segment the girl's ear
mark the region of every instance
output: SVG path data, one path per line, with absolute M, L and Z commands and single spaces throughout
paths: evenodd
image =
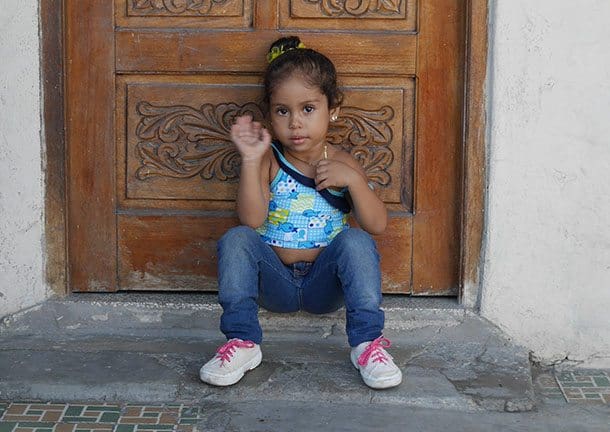
M 332 122 L 336 121 L 339 115 L 340 109 L 340 107 L 338 106 L 334 108 L 331 108 L 329 113 L 330 115 L 330 119 Z

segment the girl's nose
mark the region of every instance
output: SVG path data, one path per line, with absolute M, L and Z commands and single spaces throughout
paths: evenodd
M 298 128 L 300 125 L 300 120 L 297 115 L 292 115 L 290 118 L 290 119 L 289 127 L 292 129 Z

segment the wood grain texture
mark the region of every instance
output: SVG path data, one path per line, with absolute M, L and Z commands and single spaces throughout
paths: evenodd
M 113 17 L 112 2 L 65 0 L 66 20 L 66 60 L 67 134 L 68 222 L 69 284 L 72 291 L 116 291 L 116 232 L 114 212 L 114 175 L 115 145 L 113 124 L 114 106 L 114 62 Z
M 376 1 L 364 0 L 356 2 L 334 2 L 326 0 L 295 0 L 280 2 L 279 27 L 285 31 L 320 30 L 340 30 L 355 33 L 363 31 L 380 31 L 385 33 L 396 32 L 415 32 L 417 23 L 417 0 L 392 0 Z M 357 49 L 356 45 L 351 49 Z
M 224 0 L 220 2 L 195 2 L 189 0 L 174 2 L 139 1 L 137 7 L 133 0 L 115 0 L 115 17 L 116 25 L 120 27 L 154 29 L 173 29 L 177 28 L 192 29 L 247 29 L 252 28 L 254 0 Z
M 46 166 L 44 170 L 45 180 L 45 242 L 46 254 L 45 267 L 46 282 L 55 294 L 63 295 L 68 292 L 67 282 L 66 227 L 66 182 L 65 159 L 64 110 L 63 51 L 63 21 L 61 0 L 40 0 L 41 33 L 41 62 L 43 81 L 43 111 L 45 154 Z
M 418 41 L 418 116 L 416 150 L 416 180 L 415 213 L 413 239 L 413 293 L 418 295 L 435 294 L 457 294 L 460 241 L 460 208 L 462 153 L 462 127 L 465 11 L 462 0 L 430 0 L 420 2 L 420 33 Z
M 487 77 L 487 66 L 488 44 L 487 34 L 488 22 L 488 8 L 486 0 L 469 0 L 468 5 L 468 20 L 467 27 L 468 37 L 466 86 L 464 164 L 463 168 L 464 176 L 463 194 L 460 281 L 460 299 L 463 304 L 472 308 L 478 307 L 480 284 L 481 251 L 484 226 L 486 161 L 485 133 L 486 129 L 485 96 L 485 89 Z
M 266 66 L 265 56 L 268 48 L 272 42 L 282 35 L 276 31 L 258 30 L 255 35 L 251 32 L 231 31 L 230 39 L 222 32 L 157 32 L 129 29 L 121 29 L 116 32 L 117 71 L 123 73 L 150 72 L 160 73 L 229 72 L 251 73 L 260 74 Z M 311 33 L 303 36 L 308 46 L 321 51 L 332 58 L 340 74 L 365 75 L 415 75 L 416 38 L 410 35 L 377 34 L 374 38 L 364 37 L 358 39 L 357 49 L 354 49 L 354 39 L 352 35 L 340 33 L 332 34 L 332 43 L 329 43 L 329 35 L 321 33 Z M 388 55 L 388 46 L 392 49 L 392 55 Z M 252 45 L 253 37 L 258 43 Z
M 118 216 L 119 250 L 119 284 L 123 290 L 176 290 L 213 291 L 217 290 L 217 263 L 216 248 L 217 242 L 228 229 L 238 225 L 237 217 L 231 216 L 160 214 L 153 215 L 131 214 L 125 213 Z M 410 286 L 410 274 L 411 236 L 410 218 L 394 217 L 389 219 L 389 228 L 385 234 L 374 237 L 381 257 L 382 283 L 386 293 L 407 293 Z
M 278 28 L 278 2 L 281 0 L 268 0 L 266 1 L 255 1 L 254 8 L 254 28 L 257 30 L 270 30 Z
M 119 283 L 122 289 L 129 290 L 187 290 L 202 291 L 217 290 L 217 268 L 216 245 L 221 236 L 230 228 L 239 224 L 235 217 L 162 216 L 120 215 L 118 219 L 119 245 L 118 253 L 119 269 Z
M 125 109 L 117 109 L 117 196 L 122 207 L 139 206 L 143 200 L 149 201 L 148 205 L 155 207 L 154 199 L 160 203 L 172 200 L 171 205 L 177 208 L 193 208 L 193 201 L 205 201 L 200 208 L 226 210 L 224 203 L 235 199 L 239 173 L 239 156 L 229 137 L 229 129 L 236 116 L 247 112 L 261 122 L 264 116 L 258 103 L 261 87 L 243 83 L 219 83 L 215 78 L 207 82 L 207 76 L 189 80 L 183 79 L 181 84 L 146 76 L 130 76 L 117 81 L 117 106 Z M 412 165 L 415 86 L 413 79 L 393 80 L 391 88 L 386 81 L 372 78 L 364 86 L 356 80 L 347 79 L 343 88 L 345 98 L 338 120 L 331 125 L 328 136 L 330 142 L 352 153 L 361 163 L 372 183 L 376 185 L 380 197 L 388 204 L 398 204 L 403 211 L 411 212 L 412 203 Z M 211 201 L 217 201 L 220 206 L 215 208 Z

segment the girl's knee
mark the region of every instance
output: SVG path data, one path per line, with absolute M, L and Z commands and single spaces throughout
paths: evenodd
M 350 228 L 338 234 L 333 241 L 339 243 L 337 244 L 342 250 L 359 255 L 363 254 L 378 257 L 376 244 L 370 234 L 363 230 L 356 228 Z

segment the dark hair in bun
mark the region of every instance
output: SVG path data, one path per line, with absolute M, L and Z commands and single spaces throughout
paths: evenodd
M 337 74 L 333 63 L 324 55 L 312 49 L 306 48 L 297 36 L 290 36 L 278 39 L 271 45 L 267 55 L 268 65 L 264 77 L 264 86 L 263 103 L 264 107 L 268 112 L 271 96 L 276 87 L 284 80 L 296 73 L 302 76 L 308 84 L 319 88 L 323 94 L 327 97 L 329 108 L 334 108 L 341 104 L 343 96 L 337 85 Z

